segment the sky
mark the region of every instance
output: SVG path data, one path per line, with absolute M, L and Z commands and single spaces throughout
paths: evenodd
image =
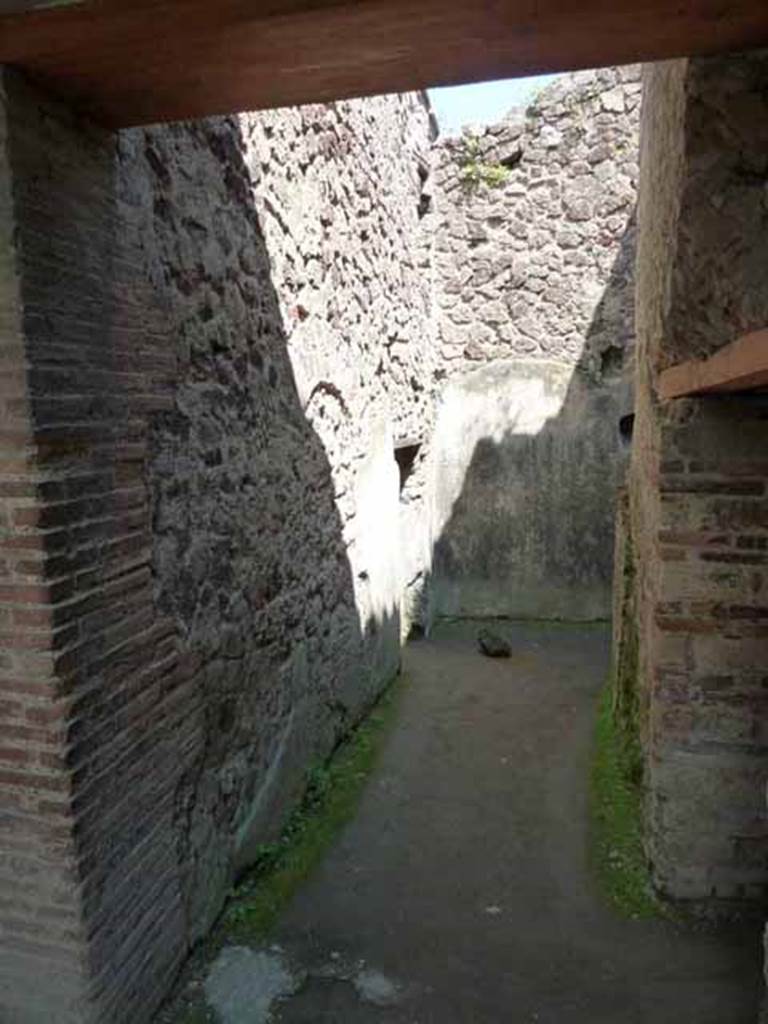
M 535 77 L 512 79 L 461 86 L 434 88 L 428 91 L 442 134 L 455 134 L 466 124 L 492 123 L 499 120 L 513 107 L 526 105 L 541 88 L 556 77 L 554 74 Z

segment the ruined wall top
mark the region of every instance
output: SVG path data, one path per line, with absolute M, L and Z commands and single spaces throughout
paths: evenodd
M 546 358 L 578 365 L 598 381 L 619 371 L 633 339 L 632 263 L 634 248 L 634 212 L 637 188 L 639 112 L 642 87 L 639 65 L 566 75 L 543 90 L 526 111 L 514 110 L 500 123 L 439 141 L 435 152 L 437 192 L 435 197 L 436 257 L 442 373 L 449 374 L 479 360 L 516 357 Z

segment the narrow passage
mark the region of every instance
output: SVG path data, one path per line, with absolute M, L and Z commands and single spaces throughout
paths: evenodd
M 725 934 L 683 929 L 666 920 L 622 920 L 603 903 L 588 869 L 588 782 L 596 700 L 607 671 L 609 638 L 607 628 L 503 625 L 515 653 L 509 661 L 491 661 L 475 652 L 476 625 L 442 625 L 432 638 L 407 647 L 403 660 L 409 681 L 396 724 L 356 818 L 282 920 L 276 940 L 288 959 L 309 973 L 297 994 L 277 1006 L 274 1018 L 284 1024 L 353 1024 L 379 1021 L 400 1024 L 754 1024 L 757 1016 L 759 942 L 753 929 L 732 930 Z

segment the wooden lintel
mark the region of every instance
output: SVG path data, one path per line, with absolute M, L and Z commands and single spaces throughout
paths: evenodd
M 674 366 L 662 372 L 659 379 L 659 394 L 662 399 L 670 399 L 688 396 L 764 389 L 768 388 L 768 328 L 744 336 L 721 349 L 708 359 L 688 362 Z
M 21 68 L 56 93 L 108 126 L 118 127 L 456 83 L 682 56 L 730 52 L 768 45 L 768 3 L 761 0 L 620 0 L 386 0 L 86 0 L 79 3 L 0 16 L 0 62 Z

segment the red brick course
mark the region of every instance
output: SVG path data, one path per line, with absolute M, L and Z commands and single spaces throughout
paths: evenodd
M 51 118 L 19 79 L 6 74 L 4 116 L 8 117 L 4 154 L 14 162 L 14 201 L 0 195 L 0 245 L 18 270 L 0 283 L 0 322 L 3 326 L 5 372 L 0 383 L 0 700 L 0 785 L 4 794 L 3 853 L 0 857 L 0 1006 L 37 1024 L 55 1001 L 60 1008 L 57 1024 L 143 1020 L 143 1008 L 157 1003 L 186 948 L 178 934 L 184 926 L 175 878 L 176 854 L 169 842 L 174 785 L 183 764 L 177 741 L 189 713 L 173 626 L 154 612 L 153 581 L 149 566 L 150 509 L 142 471 L 147 415 L 170 408 L 173 363 L 151 331 L 152 298 L 135 272 L 139 262 L 119 255 L 120 226 L 113 183 L 114 142 L 59 111 Z M 0 183 L 11 178 L 0 154 Z M 136 989 L 137 961 L 143 962 L 141 990 Z

